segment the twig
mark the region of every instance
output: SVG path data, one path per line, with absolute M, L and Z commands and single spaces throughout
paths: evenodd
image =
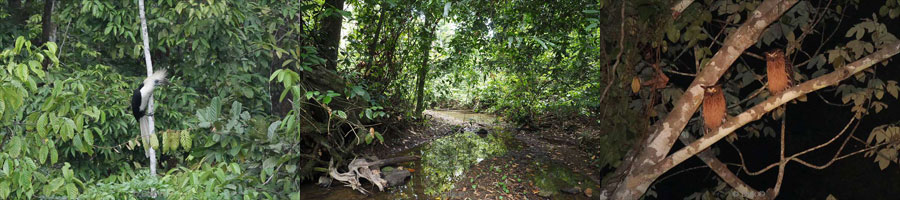
M 828 145 L 833 142 L 842 135 L 846 132 L 852 123 L 856 120 L 855 117 L 852 117 L 841 131 L 834 137 L 828 141 L 822 144 L 816 146 L 794 154 L 788 158 L 792 160 L 795 158 L 815 150 L 819 149 Z M 758 171 L 752 172 L 747 169 L 742 154 L 741 157 L 741 163 L 742 167 L 747 174 L 755 176 L 763 173 L 767 171 L 775 166 L 779 165 L 779 163 L 774 163 Z M 855 125 L 857 126 L 860 124 L 858 123 Z
M 773 199 L 779 194 L 781 186 L 782 186 L 785 169 L 787 162 L 785 159 L 785 153 L 784 155 L 785 147 L 785 126 L 787 111 L 787 105 L 781 107 L 784 111 L 782 115 L 781 131 L 780 144 L 780 156 L 779 169 L 777 177 L 775 186 L 773 188 L 771 193 L 767 194 L 769 198 Z
M 692 77 L 696 77 L 696 74 L 681 72 L 669 69 L 663 69 L 663 71 L 664 71 L 675 74 L 686 76 Z

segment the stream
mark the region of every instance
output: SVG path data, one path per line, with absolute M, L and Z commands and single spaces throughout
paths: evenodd
M 550 161 L 537 159 L 533 156 L 534 148 L 526 152 L 527 144 L 506 127 L 496 116 L 461 110 L 450 110 L 446 111 L 428 110 L 424 113 L 431 117 L 431 121 L 440 121 L 454 127 L 454 132 L 400 152 L 392 156 L 418 156 L 422 159 L 413 162 L 403 163 L 398 166 L 383 167 L 382 171 L 387 172 L 391 170 L 409 170 L 412 175 L 404 185 L 388 188 L 382 191 L 367 183 L 363 186 L 372 193 L 366 195 L 345 186 L 341 183 L 335 182 L 328 188 L 319 187 L 312 183 L 301 186 L 302 198 L 328 200 L 367 199 L 381 200 L 392 199 L 482 199 L 497 195 L 501 200 L 505 196 L 509 199 L 533 198 L 566 199 L 587 199 L 585 195 L 569 194 L 559 191 L 579 185 L 579 191 L 570 193 L 581 193 L 580 188 L 593 188 L 596 184 L 584 177 Z M 432 122 L 429 126 L 436 124 Z

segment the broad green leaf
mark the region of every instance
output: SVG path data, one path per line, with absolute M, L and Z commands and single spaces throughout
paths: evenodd
M 6 199 L 8 198 L 11 191 L 10 188 L 10 182 L 6 181 L 2 181 L 4 182 L 0 182 L 0 199 Z
M 180 135 L 180 141 L 181 145 L 185 150 L 186 151 L 190 151 L 190 150 L 192 146 L 192 139 L 190 134 L 188 130 L 182 130 L 181 134 Z
M 61 169 L 62 174 L 66 181 L 72 181 L 73 177 L 74 179 L 73 172 L 71 169 L 71 165 L 67 162 L 66 162 Z
M 56 177 L 58 178 L 53 179 L 49 184 L 44 187 L 44 192 L 50 194 L 55 193 L 55 191 L 56 191 L 65 184 L 65 180 L 61 177 Z
M 270 124 L 267 130 L 267 139 L 271 141 L 272 140 L 276 139 L 276 130 L 282 123 L 281 119 Z
M 72 138 L 72 143 L 75 147 L 78 150 L 82 152 L 86 152 L 86 148 L 83 143 L 80 135 L 77 135 Z
M 20 36 L 16 38 L 14 49 L 13 51 L 16 53 L 19 53 L 21 50 L 23 46 L 26 41 L 26 39 L 22 36 Z
M 10 157 L 14 158 L 18 158 L 22 150 L 24 143 L 24 139 L 20 136 L 13 136 L 13 137 L 9 142 L 9 148 L 8 153 Z
M 159 145 L 159 140 L 156 134 L 154 133 L 152 133 L 149 138 L 150 140 L 150 147 L 156 149 L 158 149 L 160 144 Z
M 55 146 L 50 146 L 50 159 L 51 163 L 49 164 L 54 164 L 58 162 L 58 152 Z M 52 142 L 51 143 L 52 145 Z
M 66 187 L 66 193 L 69 199 L 76 199 L 76 198 L 79 194 L 79 192 L 77 188 L 74 183 L 68 183 L 70 184 L 66 184 L 65 189 Z
M 75 122 L 71 119 L 66 117 L 62 117 L 64 123 L 62 127 L 61 125 L 61 129 L 60 134 L 62 135 L 66 138 L 70 139 L 74 137 L 75 129 Z
M 262 170 L 267 174 L 273 174 L 274 172 L 275 165 L 277 165 L 278 159 L 279 158 L 274 157 L 270 157 L 262 162 Z
M 41 145 L 39 152 L 38 159 L 41 164 L 45 163 L 47 158 L 49 154 L 49 148 L 45 145 Z
M 336 110 L 334 113 L 336 116 L 342 119 L 347 119 L 347 116 L 345 112 L 340 110 Z

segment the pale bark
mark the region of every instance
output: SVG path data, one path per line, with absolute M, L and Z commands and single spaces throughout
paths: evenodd
M 718 160 L 712 152 L 707 149 L 697 154 L 698 157 L 714 172 L 725 182 L 745 198 L 754 199 L 763 195 L 760 191 L 754 189 L 748 185 L 727 168 L 727 165 Z M 688 145 L 697 139 L 687 134 L 682 134 L 679 138 L 681 142 Z
M 665 169 L 678 164 L 686 160 L 693 155 L 705 149 L 734 131 L 750 122 L 758 120 L 765 114 L 794 99 L 809 93 L 826 87 L 835 85 L 859 72 L 868 68 L 877 63 L 885 60 L 897 54 L 900 50 L 900 42 L 894 42 L 884 46 L 882 49 L 845 66 L 830 73 L 805 82 L 786 90 L 779 94 L 771 97 L 738 115 L 726 121 L 722 126 L 705 136 L 669 156 L 651 170 L 650 174 L 661 174 Z
M 152 61 L 149 49 L 149 39 L 146 20 L 145 13 L 145 8 L 143 0 L 139 0 L 139 13 L 141 25 L 141 34 L 143 42 L 143 51 L 146 65 L 147 73 L 148 78 L 153 72 Z M 148 146 L 147 154 L 150 160 L 150 171 L 151 175 L 156 176 L 156 171 L 157 163 L 155 151 L 150 144 L 143 144 Z M 151 115 L 145 116 L 149 121 L 149 135 L 141 135 L 145 140 L 150 137 L 154 137 L 155 128 L 154 117 Z M 151 94 L 148 98 L 147 113 L 153 113 L 153 99 Z
M 694 0 L 681 0 L 675 4 L 671 9 L 673 18 L 678 18 L 683 11 L 692 4 Z

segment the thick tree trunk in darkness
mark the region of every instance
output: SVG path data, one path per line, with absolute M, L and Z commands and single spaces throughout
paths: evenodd
M 56 42 L 56 27 L 52 20 L 52 15 L 54 8 L 55 0 L 46 0 L 44 5 L 42 17 L 42 27 L 41 44 L 48 42 Z
M 8 3 L 9 10 L 11 15 L 11 19 L 20 27 L 16 27 L 21 31 L 23 31 L 27 21 L 26 21 L 30 15 L 25 7 L 30 2 L 25 2 L 25 4 L 23 4 L 21 0 L 10 0 Z
M 55 4 L 55 0 L 46 0 L 44 6 L 42 17 L 42 31 L 41 40 L 39 46 L 47 42 L 56 42 L 57 38 L 57 26 L 52 21 L 52 14 L 54 10 Z M 47 71 L 51 61 L 48 59 L 43 61 L 42 66 L 43 70 Z
M 418 75 L 416 87 L 416 98 L 415 115 L 420 117 L 424 109 L 424 89 L 425 81 L 429 67 L 428 60 L 429 62 L 430 54 L 431 44 L 434 37 L 434 24 L 428 24 L 428 20 L 426 16 L 425 22 L 428 27 L 423 29 L 423 34 L 426 38 L 422 45 L 423 59 L 422 64 L 418 70 Z
M 341 31 L 342 21 L 342 17 L 340 13 L 332 13 L 331 15 L 323 19 L 322 23 L 321 38 L 319 43 L 321 45 L 319 50 L 323 58 L 326 58 L 326 68 L 332 70 L 336 70 Z M 344 6 L 344 0 L 326 0 L 324 5 L 328 8 L 334 8 L 340 10 L 342 10 Z

